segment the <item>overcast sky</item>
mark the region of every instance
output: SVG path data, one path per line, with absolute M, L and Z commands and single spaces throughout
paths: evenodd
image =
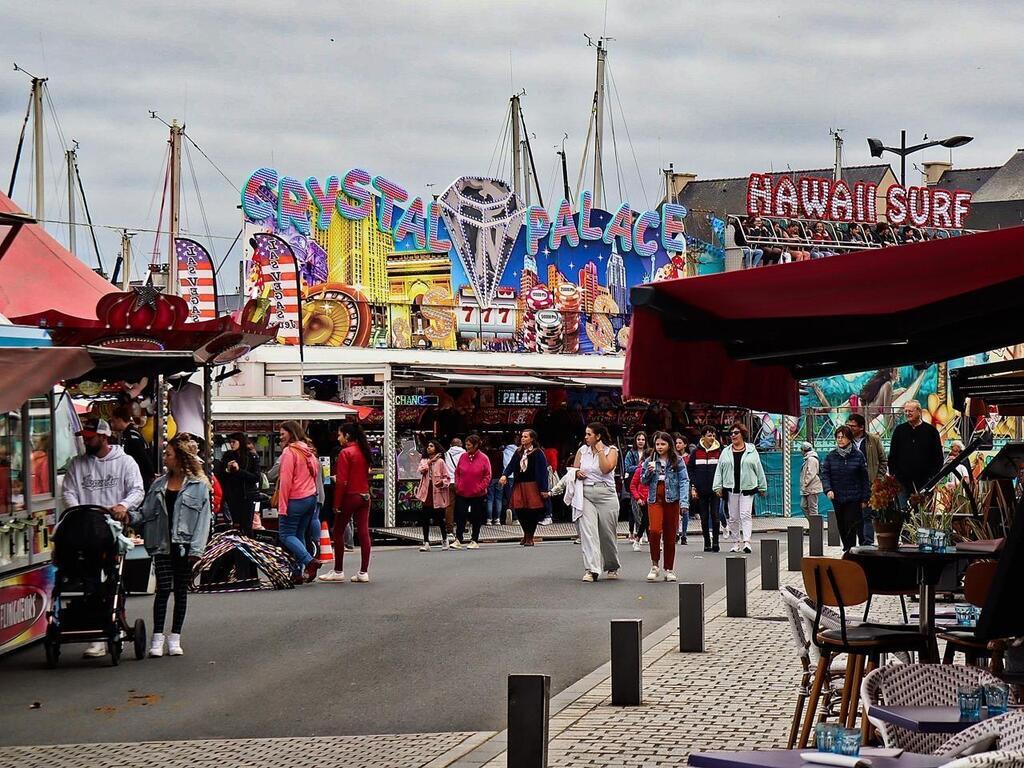
M 148 112 L 185 120 L 188 133 L 237 187 L 261 164 L 300 178 L 338 174 L 355 165 L 403 184 L 414 195 L 437 193 L 456 176 L 497 171 L 492 159 L 512 90 L 525 89 L 524 110 L 546 204 L 557 188 L 555 146 L 566 132 L 571 183 L 575 186 L 594 87 L 595 54 L 583 34 L 612 36 L 608 61 L 617 90 L 609 95 L 625 197 L 637 208 L 658 202 L 661 168 L 668 163 L 706 178 L 785 168 L 828 167 L 834 160 L 829 128 L 846 128 L 846 165 L 868 164 L 867 135 L 897 144 L 903 127 L 910 141 L 963 133 L 977 138 L 953 154 L 956 166 L 999 165 L 1024 143 L 1024 102 L 1020 97 L 1024 4 L 955 1 L 823 3 L 666 0 L 608 0 L 598 0 L 375 2 L 311 0 L 296 4 L 270 0 L 181 2 L 13 0 L 4 4 L 0 43 L 0 185 L 6 191 L 29 90 L 28 76 L 12 70 L 12 62 L 47 78 L 64 139 L 80 141 L 79 165 L 95 223 L 142 230 L 156 228 L 167 132 Z M 241 226 L 236 190 L 193 148 L 192 157 L 218 261 Z M 60 137 L 47 117 L 47 219 L 66 219 Z M 187 163 L 183 171 L 188 231 L 206 235 Z M 610 123 L 605 144 L 606 189 L 613 202 L 619 198 Z M 26 154 L 14 195 L 31 211 L 31 162 Z M 100 246 L 108 272 L 112 267 L 120 234 L 101 229 Z M 135 238 L 136 258 L 148 260 L 154 235 L 142 232 Z M 96 262 L 81 230 L 77 250 L 91 265 Z M 948 150 L 931 149 L 913 160 L 948 159 Z M 236 265 L 224 268 L 221 285 L 237 283 Z M 50 223 L 49 230 L 66 243 L 68 227 Z

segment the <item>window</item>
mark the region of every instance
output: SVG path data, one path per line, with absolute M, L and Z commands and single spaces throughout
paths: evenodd
M 29 403 L 29 431 L 31 443 L 32 471 L 31 493 L 35 496 L 48 496 L 53 494 L 53 442 L 51 413 L 49 397 L 33 398 Z

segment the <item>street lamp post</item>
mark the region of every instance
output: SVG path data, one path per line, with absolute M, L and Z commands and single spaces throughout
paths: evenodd
M 906 130 L 901 130 L 901 142 L 899 147 L 885 147 L 879 138 L 867 138 L 871 157 L 880 157 L 885 150 L 898 155 L 901 159 L 901 167 L 900 182 L 902 186 L 906 186 L 906 157 L 918 151 L 935 146 L 942 146 L 948 148 L 960 147 L 972 141 L 974 137 L 961 135 L 955 135 L 943 140 L 930 141 L 907 147 L 906 142 Z

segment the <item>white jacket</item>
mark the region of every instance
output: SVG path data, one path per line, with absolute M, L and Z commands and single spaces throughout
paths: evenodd
M 144 499 L 144 487 L 138 464 L 119 446 L 110 446 L 110 450 L 104 458 L 86 455 L 76 457 L 69 463 L 64 480 L 62 495 L 65 508 L 87 504 L 93 504 L 109 508 L 120 504 L 129 510 L 139 507 Z
M 451 446 L 444 455 L 444 460 L 450 477 L 454 478 L 456 468 L 462 455 L 466 453 L 466 451 L 463 447 L 457 446 Z

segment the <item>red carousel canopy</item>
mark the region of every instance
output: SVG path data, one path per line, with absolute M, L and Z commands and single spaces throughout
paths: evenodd
M 178 296 L 162 294 L 150 285 L 124 292 L 112 293 L 102 297 L 94 308 L 97 319 L 75 317 L 55 309 L 14 318 L 12 322 L 48 329 L 55 345 L 83 347 L 87 349 L 105 378 L 133 378 L 133 374 L 172 373 L 196 369 L 199 365 L 228 363 L 247 353 L 253 348 L 273 339 L 273 333 L 268 330 L 269 315 L 259 301 L 251 300 L 245 307 L 238 322 L 227 316 L 200 322 L 188 322 L 188 304 Z
M 634 288 L 630 295 L 634 307 L 624 378 L 624 395 L 733 405 L 778 413 L 799 413 L 798 380 L 900 365 L 926 365 L 1021 342 L 1020 318 L 1024 309 L 1024 226 L 1007 229 L 834 256 L 829 258 L 656 283 Z

